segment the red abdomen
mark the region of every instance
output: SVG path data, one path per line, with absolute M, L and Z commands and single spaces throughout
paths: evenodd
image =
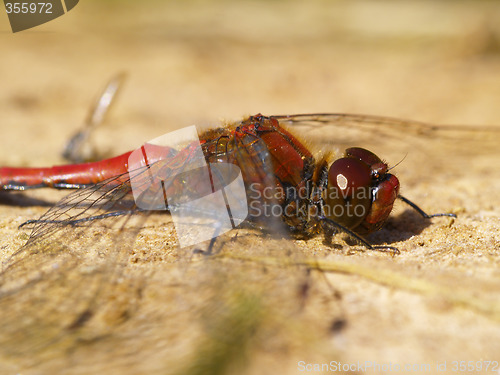
M 31 188 L 47 187 L 60 188 L 78 188 L 100 182 L 110 178 L 124 174 L 128 172 L 128 163 L 131 152 L 127 152 L 122 155 L 96 162 L 77 164 L 56 166 L 43 168 L 20 168 L 4 167 L 0 168 L 0 189 L 5 190 L 23 190 Z M 150 145 L 148 148 L 149 163 L 150 163 L 172 154 L 172 150 L 165 147 Z

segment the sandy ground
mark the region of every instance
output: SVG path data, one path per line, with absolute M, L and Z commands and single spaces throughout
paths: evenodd
M 27 240 L 29 232 L 16 228 L 24 221 L 38 217 L 67 193 L 49 190 L 1 194 L 0 220 L 2 268 L 0 311 L 0 372 L 5 374 L 172 373 L 322 373 L 313 364 L 333 364 L 322 372 L 333 372 L 337 363 L 354 365 L 349 373 L 429 372 L 454 373 L 459 360 L 483 373 L 499 373 L 484 361 L 500 361 L 500 212 L 499 133 L 478 126 L 475 131 L 455 131 L 416 136 L 407 127 L 388 134 L 367 133 L 350 145 L 370 147 L 392 165 L 405 158 L 394 170 L 402 183 L 402 193 L 430 212 L 454 212 L 458 219 L 436 218 L 428 223 L 399 202 L 385 229 L 369 237 L 374 244 L 388 243 L 402 252 L 395 257 L 346 244 L 340 237 L 328 248 L 321 236 L 308 240 L 275 239 L 256 231 L 233 231 L 220 240 L 220 254 L 209 259 L 177 248 L 171 221 L 165 214 L 132 221 L 120 236 L 113 228 L 71 228 L 55 233 L 42 254 L 35 246 L 9 259 Z M 5 13 L 0 14 L 0 107 L 2 132 L 0 165 L 35 166 L 64 163 L 59 153 L 66 141 L 81 124 L 95 95 L 112 75 L 125 70 L 129 78 L 106 124 L 94 135 L 93 144 L 105 155 L 118 154 L 173 129 L 192 124 L 206 126 L 260 112 L 267 114 L 326 112 L 360 113 L 413 119 L 434 124 L 488 125 L 500 130 L 500 6 L 493 2 L 255 2 L 101 2 L 86 0 L 62 18 L 31 30 L 12 35 Z M 343 146 L 338 128 L 304 132 L 313 150 Z

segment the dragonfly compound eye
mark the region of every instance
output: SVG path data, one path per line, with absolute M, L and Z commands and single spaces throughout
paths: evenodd
M 376 164 L 382 163 L 382 161 L 377 155 L 370 151 L 363 148 L 355 147 L 350 148 L 346 149 L 346 157 L 355 158 L 365 163 L 369 166 Z
M 373 153 L 363 148 L 348 148 L 346 152 L 346 156 L 337 160 L 331 165 L 328 176 L 328 186 L 324 200 L 325 216 L 334 221 L 360 234 L 366 234 L 377 230 L 381 228 L 390 214 L 395 200 L 399 192 L 399 181 L 394 175 L 387 173 L 388 168 L 386 163 Z
M 373 190 L 373 199 L 369 213 L 361 224 L 355 231 L 361 234 L 366 234 L 380 229 L 386 221 L 392 210 L 394 202 L 398 195 L 400 186 L 397 177 L 391 174 L 385 174 L 383 180 L 377 183 L 376 187 Z
M 388 169 L 387 164 L 382 161 L 379 157 L 370 151 L 362 148 L 354 147 L 346 149 L 346 156 L 349 157 L 355 158 L 367 164 L 371 169 L 371 173 L 373 178 L 377 180 L 381 179 L 386 173 Z
M 365 218 L 369 214 L 371 203 L 372 170 L 366 163 L 356 158 L 350 157 L 345 157 L 337 160 L 331 165 L 328 175 L 328 187 L 325 192 L 324 201 L 325 216 L 334 221 L 348 228 L 353 229 L 357 227 Z

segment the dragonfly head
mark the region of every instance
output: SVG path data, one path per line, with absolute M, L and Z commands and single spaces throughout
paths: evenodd
M 324 213 L 326 217 L 360 234 L 366 234 L 380 229 L 388 217 L 399 192 L 399 180 L 393 175 L 387 172 L 389 166 L 373 153 L 363 148 L 348 148 L 345 153 L 344 157 L 337 160 L 331 165 L 328 174 L 328 181 L 327 188 L 324 193 Z

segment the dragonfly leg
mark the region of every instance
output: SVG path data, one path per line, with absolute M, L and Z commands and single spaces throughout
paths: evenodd
M 206 251 L 204 251 L 204 254 L 208 256 L 213 255 L 219 252 L 221 250 L 215 252 L 213 251 L 215 246 L 216 240 L 217 242 L 217 237 L 214 232 L 214 237 L 211 239 L 208 247 Z
M 217 240 L 217 239 L 221 233 L 221 229 L 222 229 L 221 225 L 216 225 L 210 241 L 205 251 L 199 248 L 195 248 L 193 251 L 194 254 L 203 254 L 207 256 L 215 255 L 215 254 L 219 253 L 222 248 L 222 245 L 218 250 L 214 251 L 215 244 Z
M 441 213 L 433 214 L 429 215 L 418 206 L 414 203 L 408 199 L 398 194 L 398 198 L 407 204 L 411 207 L 425 219 L 429 219 L 435 217 L 444 217 L 442 216 L 455 218 L 458 217 L 454 214 L 450 213 Z
M 91 221 L 103 219 L 112 217 L 123 216 L 136 213 L 142 210 L 138 209 L 133 210 L 128 210 L 116 211 L 107 213 L 78 219 L 68 220 L 69 219 L 63 220 L 53 220 L 35 219 L 29 220 L 20 224 L 18 228 L 20 229 L 26 226 L 33 224 L 58 224 L 65 225 L 78 226 L 83 223 Z
M 52 187 L 58 189 L 81 189 L 86 188 L 93 185 L 85 184 L 81 184 L 63 183 L 57 183 L 52 186 Z
M 323 216 L 319 217 L 321 221 L 324 232 L 326 237 L 327 243 L 331 243 L 333 235 L 338 231 L 345 233 L 351 238 L 361 245 L 365 246 L 368 250 L 375 250 L 383 252 L 388 252 L 394 255 L 401 254 L 398 248 L 391 246 L 383 245 L 379 245 L 375 246 L 370 244 L 367 240 L 362 237 L 349 229 L 338 223 L 334 222 L 334 221 Z

